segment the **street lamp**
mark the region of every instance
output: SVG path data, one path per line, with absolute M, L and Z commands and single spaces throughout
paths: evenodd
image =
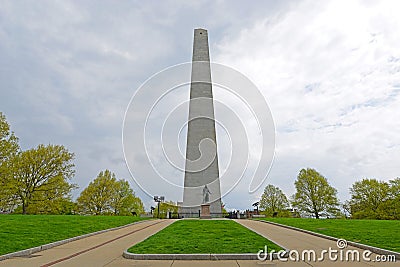
M 165 196 L 154 196 L 154 201 L 158 203 L 157 206 L 158 204 L 158 211 L 157 218 L 159 218 L 160 208 L 160 202 L 163 202 L 165 198 L 163 197 Z
M 257 215 L 259 214 L 258 205 L 259 207 L 259 202 L 256 202 L 251 205 L 254 207 L 256 207 L 256 211 Z

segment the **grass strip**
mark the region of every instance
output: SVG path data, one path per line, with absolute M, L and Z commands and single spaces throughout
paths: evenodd
M 259 220 L 265 220 L 299 228 L 326 235 L 351 241 L 381 248 L 397 252 L 400 252 L 400 220 L 362 220 L 328 219 L 320 219 L 294 218 L 259 218 Z
M 0 255 L 38 246 L 57 241 L 81 235 L 124 225 L 144 219 L 144 218 L 129 216 L 90 216 L 68 215 L 0 215 Z
M 152 236 L 128 249 L 128 252 L 139 254 L 207 254 L 211 253 L 216 254 L 230 253 L 234 254 L 249 253 L 256 253 L 267 245 L 269 251 L 272 249 L 279 252 L 282 248 L 265 238 L 239 224 L 234 221 L 226 220 L 179 220 Z

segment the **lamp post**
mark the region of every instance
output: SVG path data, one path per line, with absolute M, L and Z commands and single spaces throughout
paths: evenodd
M 158 209 L 157 218 L 159 218 L 160 210 L 160 202 L 163 202 L 165 198 L 163 197 L 165 196 L 154 196 L 154 201 L 158 203 L 157 206 L 158 204 Z
M 258 216 L 259 214 L 259 209 L 258 211 L 259 202 L 256 202 L 251 205 L 254 207 L 256 207 L 256 212 Z

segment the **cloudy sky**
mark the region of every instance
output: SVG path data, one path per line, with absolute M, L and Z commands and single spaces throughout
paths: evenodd
M 279 186 L 288 196 L 294 193 L 294 181 L 301 167 L 317 168 L 339 192 L 339 197 L 343 201 L 349 198 L 348 190 L 353 182 L 365 177 L 389 180 L 400 176 L 400 50 L 399 46 L 400 32 L 399 1 L 253 1 L 248 5 L 229 1 L 0 1 L 0 111 L 5 114 L 23 149 L 29 149 L 41 143 L 62 144 L 75 153 L 76 175 L 73 181 L 83 189 L 102 170 L 107 168 L 116 173 L 117 177 L 127 179 L 148 208 L 152 203 L 151 197 L 142 191 L 131 177 L 125 162 L 121 137 L 125 111 L 132 96 L 140 85 L 152 75 L 170 66 L 191 60 L 193 29 L 201 27 L 209 30 L 211 60 L 232 67 L 251 79 L 261 92 L 269 105 L 276 126 L 276 143 L 275 158 L 268 177 L 259 191 L 249 195 L 246 181 L 233 189 L 223 200 L 229 208 L 247 209 L 261 195 L 263 187 L 269 183 Z M 169 200 L 181 201 L 180 192 L 165 194 Z M 226 134 L 219 130 L 217 138 L 222 139 Z M 80 195 L 78 189 L 73 196 Z

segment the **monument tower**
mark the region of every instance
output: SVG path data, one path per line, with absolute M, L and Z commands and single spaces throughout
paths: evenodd
M 183 217 L 194 217 L 198 216 L 202 205 L 208 206 L 212 217 L 221 217 L 222 209 L 217 149 L 213 99 L 210 64 L 208 37 L 207 29 L 195 29 L 194 33 L 190 97 L 187 138 L 186 159 L 184 185 L 183 202 L 180 211 Z

